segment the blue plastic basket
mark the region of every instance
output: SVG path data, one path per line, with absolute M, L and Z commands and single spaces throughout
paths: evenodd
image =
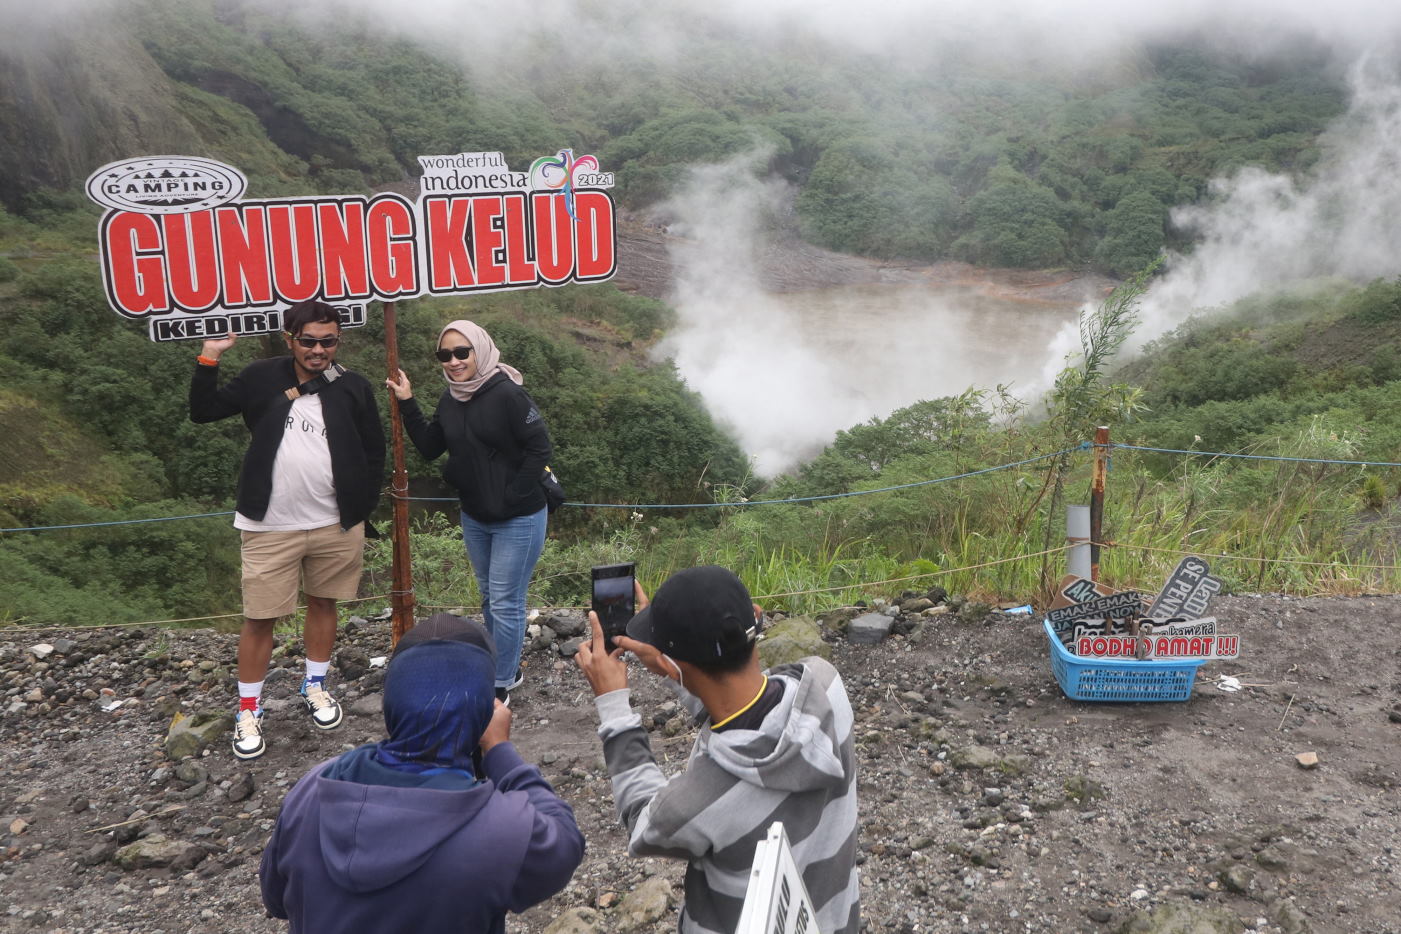
M 1170 661 L 1132 660 L 1081 657 L 1071 653 L 1060 643 L 1049 621 L 1042 621 L 1051 649 L 1052 669 L 1065 695 L 1072 700 L 1119 702 L 1185 701 L 1190 698 L 1196 671 L 1207 659 L 1174 659 Z

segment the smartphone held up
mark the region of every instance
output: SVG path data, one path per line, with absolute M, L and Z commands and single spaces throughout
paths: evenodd
M 616 636 L 625 634 L 626 625 L 636 613 L 634 580 L 635 576 L 635 563 L 628 562 L 612 565 L 594 566 L 591 571 L 592 583 L 591 608 L 598 617 L 605 640 L 604 646 L 605 652 L 611 654 L 617 647 L 614 641 Z

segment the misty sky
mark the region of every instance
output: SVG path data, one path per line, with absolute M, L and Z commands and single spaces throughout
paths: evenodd
M 1358 280 L 1401 273 L 1401 84 L 1392 65 L 1401 50 L 1401 2 L 1388 0 L 1176 0 L 1169 4 L 1127 4 L 1117 0 L 872 0 L 860 5 L 832 0 L 714 0 L 705 6 L 625 0 L 594 4 L 546 0 L 523 5 L 515 0 L 394 0 L 250 0 L 309 20 L 363 18 L 376 27 L 455 56 L 482 78 L 539 50 L 544 36 L 551 54 L 577 62 L 643 59 L 662 67 L 692 65 L 711 34 L 752 36 L 756 43 L 799 36 L 833 50 L 875 55 L 890 68 L 920 67 L 946 54 L 1028 66 L 1091 68 L 1128 54 L 1143 40 L 1184 37 L 1219 42 L 1246 54 L 1275 52 L 1306 36 L 1332 50 L 1337 67 L 1351 73 L 1351 110 L 1325 138 L 1324 156 L 1306 177 L 1292 178 L 1250 169 L 1215 181 L 1209 201 L 1174 212 L 1173 222 L 1193 233 L 1200 243 L 1189 257 L 1172 257 L 1145 300 L 1137 345 L 1162 333 L 1195 312 L 1306 276 L 1342 275 Z M 989 384 L 978 367 L 928 367 L 872 392 L 865 372 L 853 372 L 852 356 L 834 353 L 820 341 L 791 339 L 805 326 L 792 305 L 763 295 L 752 264 L 767 229 L 761 219 L 784 195 L 782 183 L 757 177 L 754 158 L 697 169 L 668 209 L 674 228 L 687 234 L 673 298 L 682 324 L 662 346 L 720 419 L 733 427 L 764 473 L 784 469 L 853 423 L 933 395 L 958 393 L 970 381 Z M 0 0 L 0 43 L 33 43 L 84 18 L 121 8 L 120 0 L 50 0 L 42 5 Z M 1045 387 L 1078 342 L 1070 323 L 1046 343 L 1017 388 L 1029 394 Z M 929 297 L 917 310 L 935 330 L 978 326 L 942 297 Z M 897 342 L 900 338 L 882 329 L 850 340 Z M 945 350 L 973 345 L 950 337 Z M 746 341 L 718 340 L 746 330 Z

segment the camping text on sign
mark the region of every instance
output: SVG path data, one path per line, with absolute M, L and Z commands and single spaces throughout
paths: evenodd
M 103 166 L 88 179 L 88 195 L 109 209 L 100 222 L 99 243 L 104 282 L 110 306 L 125 317 L 150 322 L 152 339 L 166 340 L 279 330 L 281 309 L 313 297 L 338 307 L 346 324 L 364 323 L 364 303 L 425 295 L 510 290 L 607 280 L 617 269 L 612 173 L 600 172 L 596 158 L 563 151 L 535 160 L 529 171 L 510 171 L 500 152 L 418 157 L 422 170 L 420 198 L 415 202 L 395 194 L 239 200 L 248 183 L 240 171 L 212 160 L 172 156 L 132 159 Z

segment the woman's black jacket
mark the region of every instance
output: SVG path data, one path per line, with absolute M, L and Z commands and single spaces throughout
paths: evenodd
M 546 506 L 540 480 L 553 452 L 545 423 L 529 394 L 503 372 L 496 373 L 466 402 L 455 400 L 447 389 L 441 396 L 432 420 L 426 419 L 414 397 L 399 403 L 404 427 L 419 452 L 430 461 L 446 451 L 449 456 L 442 477 L 458 491 L 463 512 L 479 522 L 488 523 L 533 514 Z

